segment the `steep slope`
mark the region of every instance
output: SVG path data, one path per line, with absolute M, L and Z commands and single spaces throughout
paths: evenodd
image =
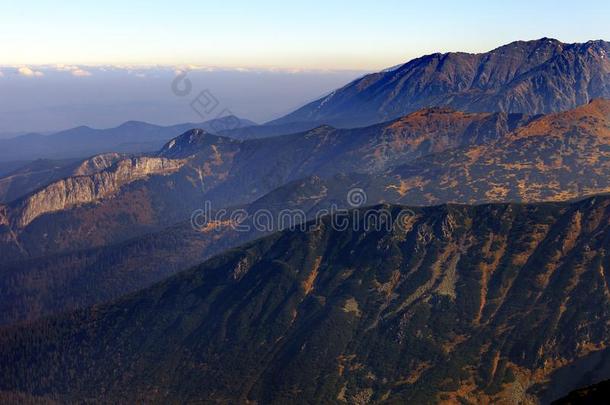
M 183 160 L 173 159 L 140 157 L 119 160 L 102 171 L 88 175 L 73 176 L 54 182 L 40 190 L 32 193 L 14 204 L 15 214 L 11 219 L 13 227 L 22 228 L 27 226 L 34 220 L 40 216 L 58 211 L 66 210 L 83 204 L 92 203 L 116 194 L 121 188 L 130 183 L 157 174 L 168 175 L 178 170 L 187 162 Z
M 375 182 L 367 183 L 368 175 L 339 175 L 326 179 L 314 177 L 296 181 L 278 189 L 247 205 L 229 208 L 223 220 L 204 222 L 195 227 L 191 221 L 184 221 L 150 234 L 146 234 L 115 244 L 61 253 L 43 257 L 3 264 L 0 274 L 0 326 L 24 320 L 30 321 L 45 316 L 108 301 L 149 286 L 178 272 L 202 262 L 213 255 L 268 234 L 291 226 L 305 219 L 313 219 L 317 213 L 328 212 L 333 208 L 350 208 L 346 197 L 353 183 L 366 187 L 368 203 L 372 204 L 391 199 L 383 188 L 375 189 Z M 237 216 L 238 224 L 228 219 L 239 210 L 248 216 Z
M 563 111 L 586 103 L 594 98 L 610 97 L 610 43 L 603 41 L 591 41 L 579 44 L 565 44 L 553 39 L 543 38 L 539 40 L 514 42 L 486 53 L 476 54 L 460 53 L 434 54 L 415 59 L 397 68 L 371 74 L 346 85 L 327 96 L 315 101 L 271 123 L 275 125 L 306 121 L 324 123 L 342 127 L 355 127 L 388 120 L 425 107 L 447 105 L 463 111 L 501 111 L 533 114 Z
M 219 134 L 220 135 L 242 140 L 262 138 L 284 135 L 307 131 L 313 129 L 319 125 L 318 123 L 309 121 L 308 122 L 280 124 L 274 125 L 269 123 L 249 126 L 242 126 L 235 128 L 231 128 L 220 131 Z
M 156 230 L 187 218 L 192 210 L 200 204 L 206 192 L 226 176 L 226 166 L 231 163 L 230 157 L 239 143 L 226 138 L 220 138 L 200 131 L 195 131 L 202 137 L 210 138 L 210 143 L 194 150 L 192 156 L 175 159 L 156 154 L 144 156 L 122 158 L 103 170 L 91 174 L 74 176 L 56 181 L 4 206 L 0 206 L 0 247 L 3 253 L 0 261 L 4 262 L 56 252 L 83 249 L 115 242 Z M 223 162 L 226 153 L 228 163 Z M 189 131 L 182 136 L 189 137 Z
M 390 215 L 386 226 L 365 228 L 355 215 L 365 219 L 363 211 L 352 211 L 347 228 L 335 230 L 331 216 L 304 231 L 284 231 L 231 251 L 157 285 L 112 304 L 1 331 L 0 340 L 0 389 L 13 395 L 33 395 L 65 401 L 180 402 L 244 402 L 275 403 L 348 402 L 436 403 L 442 401 L 537 403 L 548 387 L 560 386 L 567 391 L 588 384 L 587 379 L 608 379 L 610 308 L 607 273 L 610 232 L 610 198 L 598 197 L 575 203 L 518 205 L 446 206 L 424 208 L 380 207 L 366 215 Z

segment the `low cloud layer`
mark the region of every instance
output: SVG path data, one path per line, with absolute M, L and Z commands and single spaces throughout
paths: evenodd
M 18 74 L 22 76 L 31 77 L 38 77 L 43 76 L 43 73 L 39 71 L 36 71 L 26 66 L 22 66 L 17 69 Z
M 54 66 L 56 70 L 62 72 L 68 72 L 72 75 L 78 77 L 85 77 L 90 76 L 93 74 L 91 72 L 82 68 L 78 66 L 72 65 L 60 65 L 62 64 Z
M 47 133 L 82 125 L 103 128 L 113 127 L 129 120 L 136 120 L 166 125 L 188 122 L 200 122 L 215 118 L 222 110 L 261 123 L 278 117 L 345 84 L 363 73 L 356 71 L 291 71 L 280 69 L 245 69 L 195 66 L 191 65 L 179 66 L 97 65 L 48 64 L 44 65 L 10 65 L 0 66 L 0 72 L 5 73 L 0 82 L 0 138 L 9 134 L 33 132 Z M 191 105 L 204 94 L 213 97 L 219 105 L 213 113 L 205 114 L 195 110 Z M 185 73 L 190 84 L 190 91 L 183 95 L 177 95 L 172 87 L 178 73 Z

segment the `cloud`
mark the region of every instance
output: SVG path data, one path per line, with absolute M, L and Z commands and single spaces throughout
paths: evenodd
M 0 77 L 4 77 L 4 74 L 1 70 L 0 73 Z
M 78 67 L 61 64 L 58 64 L 56 65 L 55 66 L 56 70 L 61 71 L 69 71 Z
M 80 68 L 79 68 L 72 70 L 71 73 L 73 76 L 82 77 L 91 76 L 92 74 L 88 71 L 84 70 Z
M 82 77 L 90 76 L 93 74 L 92 73 L 79 67 L 80 66 L 71 65 L 57 64 L 59 65 L 55 65 L 55 67 L 57 71 L 68 72 L 72 74 L 73 76 Z
M 19 75 L 30 77 L 38 77 L 43 76 L 43 73 L 39 71 L 35 71 L 30 68 L 26 66 L 21 66 L 23 67 L 19 67 L 17 71 Z

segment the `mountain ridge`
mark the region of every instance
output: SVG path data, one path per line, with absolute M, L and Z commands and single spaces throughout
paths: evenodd
M 14 306 L 4 307 L 5 323 L 41 312 L 29 303 L 48 302 L 52 308 L 95 302 L 94 294 L 84 298 L 81 292 L 90 290 L 87 284 L 75 292 L 72 283 L 84 283 L 87 270 L 95 267 L 103 297 L 146 285 L 149 281 L 176 271 L 221 250 L 264 235 L 264 232 L 234 232 L 228 227 L 207 233 L 194 231 L 187 219 L 208 200 L 214 210 L 244 208 L 250 215 L 262 209 L 276 216 L 281 209 L 300 209 L 307 218 L 319 210 L 348 207 L 346 197 L 351 189 L 362 189 L 369 204 L 385 202 L 413 205 L 436 205 L 444 202 L 463 203 L 545 200 L 575 200 L 586 196 L 610 191 L 607 179 L 603 174 L 610 163 L 610 139 L 604 135 L 609 125 L 606 115 L 610 101 L 598 100 L 569 112 L 539 117 L 501 113 L 485 114 L 456 112 L 446 108 L 424 109 L 397 120 L 367 128 L 348 130 L 322 126 L 312 131 L 269 139 L 237 141 L 198 132 L 193 145 L 188 141 L 193 133 L 184 133 L 185 148 L 178 156 L 187 156 L 188 162 L 174 174 L 156 174 L 129 183 L 97 202 L 39 216 L 22 229 L 9 226 L 18 215 L 16 208 L 8 207 L 4 210 L 3 244 L 6 273 L 0 289 L 12 285 L 12 291 L 28 291 L 23 298 L 13 298 Z M 52 270 L 59 280 L 48 286 L 33 283 L 29 277 L 38 278 Z M 149 277 L 132 279 L 129 263 L 139 263 Z M 60 291 L 72 291 L 76 301 L 65 302 Z M 183 252 L 173 252 L 177 239 L 182 241 Z M 562 169 L 557 169 L 557 154 L 562 156 Z M 142 263 L 155 256 L 154 264 Z M 515 139 L 513 133 L 528 130 Z M 125 280 L 120 286 L 113 282 L 118 279 Z M 158 235 L 167 228 L 167 237 Z
M 564 391 L 587 384 L 587 379 L 608 377 L 598 365 L 609 359 L 607 273 L 599 270 L 607 260 L 607 251 L 601 248 L 610 238 L 610 199 L 606 195 L 573 203 L 456 205 L 432 207 L 407 207 L 409 216 L 400 216 L 406 207 L 386 205 L 359 210 L 377 212 L 384 209 L 392 213 L 388 228 L 358 228 L 352 218 L 347 229 L 335 230 L 329 217 L 305 230 L 287 230 L 231 250 L 156 285 L 108 304 L 0 331 L 0 390 L 28 394 L 64 401 L 100 400 L 161 402 L 165 400 L 285 403 L 326 402 L 385 401 L 428 403 L 483 400 L 540 403 L 559 380 Z M 28 375 L 18 372 L 27 363 Z
M 517 129 L 501 139 L 491 143 L 460 148 L 422 157 L 417 161 L 396 167 L 388 172 L 389 176 L 397 179 L 392 186 L 398 190 L 406 201 L 417 204 L 433 204 L 440 201 L 450 201 L 468 203 L 487 200 L 529 202 L 547 200 L 566 200 L 589 194 L 603 193 L 610 190 L 604 180 L 610 164 L 610 100 L 598 99 L 569 111 L 540 117 Z
M 291 113 L 270 123 L 275 125 L 304 121 L 322 122 L 345 127 L 359 126 L 387 120 L 427 106 L 440 105 L 450 105 L 460 110 L 475 112 L 487 112 L 502 111 L 534 114 L 555 112 L 573 108 L 594 98 L 610 97 L 610 43 L 602 40 L 591 41 L 584 43 L 566 44 L 553 39 L 543 38 L 538 40 L 514 42 L 484 53 L 474 54 L 460 52 L 438 53 L 423 56 L 412 60 L 395 69 L 371 74 L 350 83 L 327 96 L 304 106 Z
M 201 129 L 192 129 L 178 136 L 164 145 L 155 155 L 123 158 L 133 167 L 158 159 L 168 159 L 167 164 L 177 169 L 189 160 L 195 165 L 204 164 L 199 170 L 201 176 L 209 174 L 215 160 L 223 154 L 229 158 L 223 164 L 238 164 L 233 170 L 246 170 L 248 165 L 258 166 L 256 162 L 270 160 L 265 156 L 268 152 L 280 150 L 288 156 L 292 155 L 297 159 L 296 166 L 289 170 L 289 180 L 301 177 L 296 173 L 303 171 L 304 175 L 325 173 L 331 175 L 340 171 L 376 171 L 390 165 L 396 160 L 420 156 L 454 146 L 473 143 L 482 143 L 508 132 L 516 127 L 530 121 L 529 117 L 520 115 L 463 113 L 448 109 L 431 108 L 416 112 L 390 122 L 352 130 L 340 130 L 327 125 L 323 125 L 302 133 L 286 135 L 259 140 L 241 141 L 211 134 Z M 48 185 L 66 189 L 66 196 L 61 198 L 56 208 L 38 209 L 41 213 L 56 211 L 64 205 L 63 200 L 70 200 L 67 178 Z M 90 193 L 88 198 L 73 197 L 80 204 L 97 200 L 96 193 Z M 19 219 L 12 221 L 20 227 L 26 226 L 36 217 L 28 215 L 28 219 Z M 8 207 L 23 206 L 33 195 L 22 197 L 23 202 L 10 202 Z M 57 200 L 52 196 L 44 195 L 44 187 L 37 191 L 43 196 L 40 202 Z M 125 179 L 121 184 L 128 184 L 143 177 L 139 175 L 128 181 L 128 173 L 123 170 Z M 89 175 L 102 180 L 103 174 L 115 169 L 109 167 L 98 173 Z M 113 195 L 120 190 L 118 186 L 99 195 Z M 288 157 L 278 156 L 276 164 L 284 166 Z M 355 154 L 365 161 L 355 165 L 353 158 Z M 203 149 L 208 150 L 203 159 L 196 157 Z M 146 174 L 163 174 L 163 164 L 158 170 Z M 272 171 L 268 171 L 263 177 L 273 175 Z M 92 182 L 91 187 L 103 188 Z M 305 151 L 299 152 L 298 147 L 305 147 Z M 15 212 L 12 216 L 16 218 L 20 215 Z M 121 163 L 117 160 L 112 167 Z M 308 157 L 307 153 L 315 154 Z

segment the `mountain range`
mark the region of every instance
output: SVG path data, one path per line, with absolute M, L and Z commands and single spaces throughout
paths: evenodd
M 56 159 L 79 158 L 102 153 L 111 152 L 134 153 L 155 151 L 172 138 L 192 128 L 202 128 L 209 131 L 218 132 L 232 128 L 255 125 L 251 121 L 232 116 L 227 116 L 199 123 L 187 123 L 170 126 L 163 126 L 137 121 L 128 121 L 114 128 L 98 129 L 82 126 L 48 135 L 44 135 L 33 133 L 6 139 L 0 139 L 0 161 L 26 161 L 38 159 Z
M 82 127 L 47 136 L 24 136 L 0 142 L 0 168 L 0 402 L 17 403 L 404 403 L 573 403 L 600 395 L 610 374 L 608 250 L 610 243 L 610 43 L 601 40 L 572 45 L 547 38 L 514 42 L 483 54 L 452 53 L 428 55 L 357 80 L 277 120 L 261 125 L 229 116 L 238 128 L 228 129 L 225 121 L 162 127 L 134 121 L 105 131 Z M 208 208 L 204 223 L 198 223 L 203 208 Z M 279 218 L 290 214 L 290 227 Z
M 538 40 L 514 42 L 485 53 L 473 54 L 460 52 L 426 55 L 394 68 L 367 75 L 271 123 L 284 124 L 294 122 L 319 122 L 344 127 L 361 126 L 392 119 L 425 107 L 438 106 L 449 106 L 463 111 L 474 112 L 500 111 L 533 114 L 557 112 L 570 109 L 596 98 L 610 97 L 610 43 L 602 40 L 571 44 L 566 44 L 554 39 L 544 38 Z
M 351 215 L 346 229 L 336 230 L 329 216 L 305 229 L 281 232 L 225 253 L 150 288 L 108 304 L 0 331 L 0 388 L 7 393 L 23 393 L 69 402 L 105 401 L 116 402 L 237 402 L 280 403 L 343 402 L 352 403 L 383 402 L 436 403 L 440 401 L 533 403 L 538 399 L 554 399 L 607 373 L 609 309 L 607 244 L 610 239 L 610 198 L 598 197 L 574 203 L 480 205 L 476 207 L 453 205 L 423 208 L 390 206 L 362 209 L 372 213 L 389 212 L 387 226 L 367 228 L 357 225 Z
M 61 244 L 74 248 L 87 246 L 82 234 L 89 234 L 106 242 L 116 234 L 111 227 L 115 224 L 125 236 L 135 236 L 139 227 L 146 231 L 157 225 L 170 225 L 174 222 L 186 218 L 207 199 L 216 207 L 249 203 L 290 182 L 312 175 L 327 177 L 339 173 L 380 173 L 399 163 L 407 162 L 433 152 L 463 145 L 481 143 L 503 135 L 529 120 L 527 116 L 502 114 L 468 114 L 439 109 L 431 109 L 410 115 L 402 120 L 356 129 L 337 129 L 324 125 L 307 132 L 270 138 L 240 141 L 211 134 L 201 129 L 191 130 L 168 142 L 159 152 L 135 157 L 123 157 L 96 172 L 68 177 L 50 183 L 0 207 L 0 225 L 5 224 L 4 234 L 5 260 L 10 259 L 13 251 L 35 256 Z
M 230 222 L 209 233 L 193 229 L 188 217 L 207 200 L 216 209 L 242 209 L 249 214 L 246 223 L 260 210 L 267 210 L 277 218 L 282 209 L 300 209 L 304 220 L 329 207 L 350 208 L 345 197 L 351 188 L 366 190 L 369 205 L 384 202 L 426 205 L 448 203 L 479 203 L 511 201 L 562 201 L 610 191 L 610 184 L 603 174 L 608 168 L 610 101 L 598 100 L 564 113 L 531 117 L 520 114 L 474 114 L 439 108 L 425 109 L 387 123 L 356 129 L 337 129 L 326 126 L 300 134 L 246 141 L 214 136 L 202 130 L 192 130 L 167 143 L 157 154 L 135 158 L 126 157 L 95 173 L 60 180 L 4 206 L 5 225 L 1 229 L 4 270 L 0 288 L 3 292 L 1 324 L 104 301 L 146 286 L 199 261 L 280 228 L 275 225 L 266 231 L 236 231 Z M 147 276 L 132 272 L 136 263 Z M 48 273 L 56 274 L 54 282 L 46 283 Z M 92 167 L 85 161 L 78 166 Z

